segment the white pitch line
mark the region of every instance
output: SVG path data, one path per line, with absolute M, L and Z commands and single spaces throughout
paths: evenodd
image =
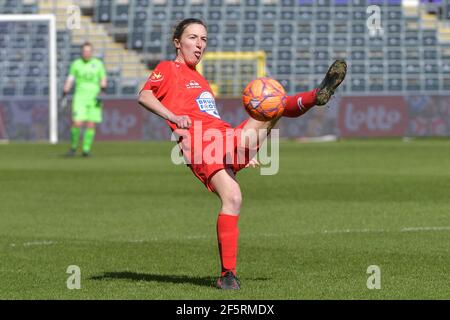
M 310 232 L 298 234 L 289 234 L 292 235 L 299 235 L 326 234 L 338 234 L 361 233 L 373 233 L 396 232 L 425 232 L 448 231 L 450 230 L 450 226 L 442 226 L 440 227 L 405 227 L 398 230 L 372 229 L 352 229 L 324 230 L 320 232 Z M 163 238 L 154 237 L 146 240 L 141 239 L 133 240 L 126 241 L 131 244 L 141 244 L 154 241 L 181 240 L 186 239 L 190 240 L 209 239 L 213 239 L 209 236 L 203 235 L 188 235 L 184 237 L 169 238 L 171 237 Z M 59 242 L 51 241 L 35 241 L 33 242 L 26 242 L 21 245 L 25 247 L 34 246 L 46 246 L 56 244 Z M 250 235 L 243 235 L 244 238 L 273 237 L 281 237 L 286 234 L 264 233 L 266 234 Z M 15 242 L 8 245 L 11 247 L 16 247 L 18 246 Z
M 446 226 L 442 226 L 444 227 L 416 227 L 404 228 L 399 231 L 404 232 L 412 232 L 429 231 L 445 231 L 450 230 L 450 227 Z
M 37 241 L 33 242 L 28 242 L 22 243 L 22 246 L 26 247 L 33 246 L 43 246 L 56 244 L 58 242 L 50 241 Z M 15 247 L 18 245 L 14 243 L 12 243 L 11 242 L 10 247 Z
M 380 229 L 376 230 L 364 229 L 344 229 L 340 230 L 325 230 L 320 233 L 329 234 L 333 234 L 352 233 L 380 233 L 385 232 L 388 230 Z
M 445 226 L 441 227 L 407 227 L 401 228 L 400 230 L 396 230 L 374 229 L 375 230 L 367 229 L 353 229 L 331 230 L 325 230 L 321 232 L 324 234 L 334 234 L 357 233 L 372 233 L 395 232 L 419 232 L 442 231 L 446 231 L 450 230 L 450 226 Z

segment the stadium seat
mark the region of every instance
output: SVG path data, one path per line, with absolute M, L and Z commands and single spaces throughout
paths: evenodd
M 450 89 L 450 77 L 444 77 L 442 83 L 442 90 L 449 91 Z
M 420 72 L 420 64 L 414 62 L 408 61 L 406 64 L 406 73 L 409 74 L 419 74 Z
M 383 77 L 370 77 L 368 87 L 369 85 L 369 91 L 383 91 L 384 89 L 384 81 Z
M 175 10 L 177 11 L 172 11 L 171 16 L 172 21 L 180 21 L 186 18 L 184 12 L 184 11 L 179 10 L 181 11 Z M 215 20 L 217 19 L 215 19 L 210 17 L 210 19 Z
M 337 9 L 334 16 L 334 20 L 343 21 L 348 21 L 349 17 L 349 13 L 348 11 L 344 11 L 341 9 Z
M 357 36 L 356 36 L 352 38 L 352 46 L 357 47 L 364 47 L 365 45 L 365 37 Z
M 382 63 L 371 63 L 369 66 L 369 74 L 383 74 L 384 68 Z
M 288 78 L 280 78 L 278 79 L 280 83 L 284 88 L 286 92 L 291 92 L 293 91 L 291 87 L 292 81 Z
M 310 63 L 304 62 L 297 62 L 295 66 L 295 74 L 305 75 L 309 75 L 311 72 L 311 68 L 309 64 Z
M 254 21 L 258 20 L 258 12 L 256 11 L 250 10 L 252 11 L 245 11 L 244 16 L 245 16 L 245 20 L 248 21 Z
M 319 49 L 315 50 L 314 55 L 315 60 L 328 60 L 329 58 L 329 54 L 328 49 L 324 48 L 326 49 Z
M 330 0 L 317 0 L 317 6 L 320 7 L 329 7 L 331 2 Z
M 279 64 L 277 67 L 277 74 L 282 75 L 288 75 L 292 73 L 292 69 L 290 65 L 291 64 Z
M 240 20 L 241 18 L 241 10 L 240 10 L 236 8 L 227 8 L 225 17 L 227 21 Z
M 286 36 L 282 37 L 279 37 L 278 44 L 279 47 L 292 47 L 293 45 L 293 39 L 289 36 L 290 37 Z
M 438 78 L 429 78 L 425 79 L 425 90 L 431 90 L 436 91 L 440 89 L 439 86 L 440 81 L 439 80 Z
M 113 7 L 113 11 L 112 18 L 113 22 L 116 27 L 124 27 L 128 26 L 129 14 L 129 5 L 125 4 L 123 5 L 118 5 Z
M 426 74 L 438 74 L 439 72 L 439 66 L 435 63 L 437 62 L 425 62 L 423 65 L 423 72 Z
M 363 50 L 353 50 L 351 53 L 351 59 L 354 60 L 364 60 L 366 55 L 365 56 L 365 51 Z
M 2 94 L 5 96 L 16 96 L 18 92 L 17 87 L 17 81 L 11 80 L 10 80 L 2 86 Z
M 34 96 L 39 95 L 39 82 L 29 80 L 25 82 L 23 89 L 23 95 L 26 96 Z
M 402 64 L 400 63 L 390 63 L 388 66 L 388 73 L 391 74 L 402 74 L 403 70 Z
M 131 44 L 131 48 L 137 50 L 141 50 L 144 48 L 145 34 L 144 32 L 136 32 L 132 34 L 130 40 Z
M 316 62 L 316 63 L 314 67 L 314 73 L 317 74 L 325 74 L 327 71 L 329 67 L 328 63 L 326 63 L 320 64 Z
M 108 74 L 108 79 L 106 93 L 112 95 L 117 94 L 117 84 L 116 82 L 117 80 L 109 75 Z
M 356 91 L 354 92 L 358 92 L 365 91 L 366 90 L 365 85 L 365 79 L 361 77 L 355 77 L 351 79 L 351 90 Z
M 401 78 L 392 78 L 388 79 L 388 88 L 393 91 L 402 91 L 403 89 L 403 83 Z
M 209 23 L 208 30 L 208 34 L 216 34 L 220 33 L 220 29 L 221 29 L 219 25 L 215 23 L 211 23 L 210 25 Z
M 283 61 L 292 61 L 293 54 L 292 53 L 290 50 L 280 49 L 278 51 L 278 60 Z
M 156 20 L 157 21 L 167 21 L 167 15 L 166 11 L 162 10 L 154 10 L 152 15 L 152 19 Z
M 389 46 L 397 47 L 402 45 L 402 42 L 401 37 L 397 36 L 388 36 L 387 43 L 388 47 Z
M 262 15 L 263 21 L 270 21 L 275 20 L 275 19 L 277 15 L 275 10 L 269 10 L 265 9 L 267 10 L 263 10 Z
M 366 73 L 367 70 L 366 69 L 365 64 L 359 63 L 353 63 L 349 69 L 350 74 L 362 75 Z
M 421 80 L 416 77 L 412 78 L 407 78 L 406 81 L 406 89 L 407 91 L 411 91 L 415 92 L 416 91 L 420 91 L 421 89 Z
M 329 42 L 328 36 L 317 36 L 315 40 L 315 45 L 321 47 L 327 47 L 331 44 Z
M 437 51 L 438 50 L 428 49 L 426 48 L 423 52 L 423 58 L 429 60 L 434 60 L 438 58 Z
M 402 29 L 402 25 L 400 23 L 396 22 L 389 22 L 387 26 L 387 31 L 388 33 L 392 33 L 396 34 L 400 33 Z
M 395 49 L 391 49 L 387 51 L 388 56 L 386 57 L 390 60 L 401 60 L 403 57 L 402 50 Z
M 281 0 L 281 4 L 283 8 L 290 7 L 294 7 L 296 3 L 296 0 Z
M 100 0 L 100 4 L 96 6 L 94 10 L 95 14 L 94 16 L 96 20 L 100 22 L 107 23 L 111 21 L 112 11 L 112 6 L 110 1 L 108 0 Z
M 291 10 L 287 11 L 283 10 L 282 12 L 281 10 L 281 18 L 280 16 L 281 21 L 294 21 L 295 17 L 295 12 Z
M 186 0 L 172 0 L 172 3 L 173 7 L 184 7 L 186 4 Z
M 419 60 L 420 58 L 420 52 L 418 47 L 414 47 L 410 48 L 405 48 L 404 53 L 405 51 L 405 58 L 409 60 Z
M 357 34 L 365 34 L 366 30 L 366 25 L 364 24 L 358 23 L 354 23 L 356 24 L 352 24 L 352 33 Z

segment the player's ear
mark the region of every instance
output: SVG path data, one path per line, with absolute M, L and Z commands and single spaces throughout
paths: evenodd
M 173 42 L 176 49 L 180 49 L 181 46 L 180 41 L 179 39 L 174 39 Z

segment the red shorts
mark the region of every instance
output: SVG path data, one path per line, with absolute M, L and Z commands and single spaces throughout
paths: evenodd
M 214 175 L 221 170 L 230 168 L 235 173 L 246 167 L 250 160 L 255 156 L 259 149 L 259 145 L 256 149 L 251 150 L 248 148 L 240 147 L 241 137 L 240 133 L 248 120 L 244 120 L 241 124 L 234 128 L 229 128 L 225 131 L 220 131 L 216 130 L 215 135 L 212 137 L 205 134 L 201 142 L 197 142 L 197 148 L 194 147 L 195 141 L 189 142 L 190 150 L 186 143 L 184 147 L 180 146 L 183 154 L 188 162 L 188 166 L 194 174 L 206 187 L 209 191 L 214 192 L 214 188 L 211 184 L 211 180 Z

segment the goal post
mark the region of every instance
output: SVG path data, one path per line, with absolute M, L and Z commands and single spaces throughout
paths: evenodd
M 201 62 L 198 67 L 198 71 L 208 80 L 216 96 L 227 97 L 237 97 L 241 95 L 242 91 L 249 82 L 256 78 L 267 76 L 266 63 L 266 53 L 263 51 L 247 51 L 237 52 L 221 51 L 219 52 L 206 52 L 203 57 Z
M 49 142 L 55 145 L 58 141 L 58 122 L 57 99 L 57 40 L 56 19 L 53 14 L 0 14 L 0 23 L 5 22 L 38 22 L 40 21 L 48 23 L 49 41 L 49 52 L 48 56 L 49 60 L 49 134 Z

